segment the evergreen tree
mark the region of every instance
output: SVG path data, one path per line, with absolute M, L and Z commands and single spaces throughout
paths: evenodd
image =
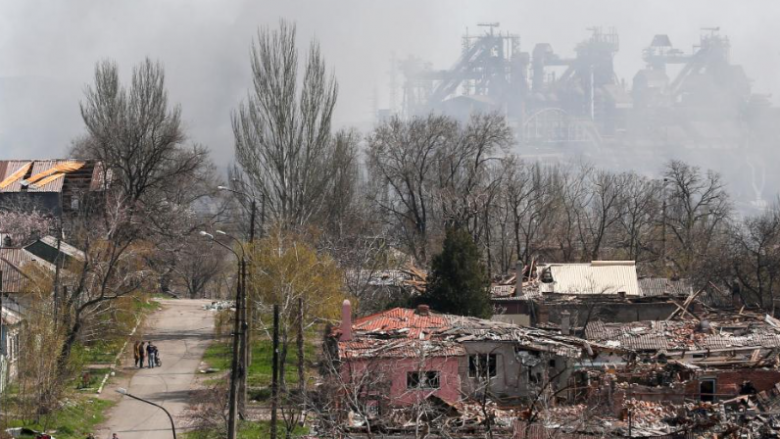
M 428 285 L 425 293 L 416 300 L 417 304 L 426 304 L 436 311 L 460 315 L 488 318 L 492 315 L 492 307 L 490 302 L 489 289 L 490 283 L 477 246 L 468 232 L 460 228 L 451 228 L 447 230 L 442 252 L 434 257 L 428 279 Z

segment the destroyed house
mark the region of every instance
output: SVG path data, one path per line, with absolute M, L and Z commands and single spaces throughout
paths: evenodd
M 99 162 L 91 160 L 9 160 L 0 162 L 0 208 L 30 211 L 34 209 L 57 216 L 63 213 L 77 211 L 83 208 L 86 203 L 92 200 L 94 194 L 104 191 L 111 178 L 111 173 Z
M 494 320 L 530 326 L 560 325 L 565 315 L 571 328 L 582 327 L 589 321 L 596 319 L 608 322 L 629 322 L 639 320 L 652 320 L 665 318 L 677 309 L 670 296 L 654 290 L 652 295 L 646 295 L 640 286 L 634 261 L 594 261 L 590 263 L 570 263 L 532 264 L 518 270 L 521 276 L 516 275 L 506 281 L 491 286 L 491 299 L 494 309 Z
M 361 389 L 360 398 L 379 412 L 387 408 L 409 406 L 433 397 L 450 404 L 478 398 L 487 391 L 498 404 L 512 404 L 529 399 L 540 387 L 554 388 L 566 382 L 573 363 L 585 360 L 603 349 L 612 350 L 608 347 L 550 331 L 520 327 L 512 324 L 432 312 L 424 304 L 415 309 L 396 308 L 351 321 L 350 305 L 345 303 L 341 326 L 332 332 L 325 346 L 346 390 Z
M 755 392 L 770 391 L 780 380 L 780 321 L 769 316 L 750 313 L 729 314 L 720 313 L 696 317 L 689 315 L 677 320 L 647 321 L 617 324 L 597 321 L 589 323 L 586 329 L 587 340 L 635 352 L 636 358 L 621 364 L 616 364 L 614 355 L 610 360 L 604 359 L 604 363 L 613 362 L 614 367 L 622 367 L 629 363 L 643 365 L 648 369 L 676 365 L 684 371 L 676 373 L 676 378 L 667 380 L 678 384 L 675 394 L 681 399 L 688 398 L 714 401 L 732 398 L 744 393 L 746 387 Z M 646 376 L 641 367 L 636 367 L 629 372 L 637 377 Z

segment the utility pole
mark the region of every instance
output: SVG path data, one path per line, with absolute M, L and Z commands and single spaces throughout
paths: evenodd
M 3 325 L 2 311 L 3 299 L 3 272 L 4 271 L 0 270 L 0 356 L 4 356 L 7 355 L 5 342 L 6 340 L 3 336 L 4 332 Z M 1 389 L 3 390 L 0 394 L 0 427 L 4 427 L 3 420 L 3 413 L 5 413 L 7 409 L 3 409 L 2 404 L 4 399 L 4 395 L 5 389 Z M 0 385 L 3 385 L 3 380 L 4 382 L 6 376 L 0 375 Z M 0 370 L 0 374 L 5 371 Z M 2 244 L 0 242 L 0 247 Z
M 278 365 L 279 337 L 279 305 L 275 304 L 273 307 L 274 316 L 273 321 L 273 344 L 272 367 L 272 395 L 270 435 L 270 439 L 277 439 L 277 419 L 278 397 L 279 390 L 278 387 L 278 374 L 279 376 Z
M 229 397 L 228 439 L 237 439 L 237 422 L 238 402 L 239 384 L 241 377 L 240 371 L 241 365 L 241 358 L 240 354 L 242 325 L 241 325 L 243 294 L 241 275 L 244 264 L 244 258 L 241 258 L 238 265 L 237 291 L 236 292 L 233 341 L 232 364 Z
M 246 270 L 244 265 L 241 273 L 244 292 L 244 299 L 246 303 L 243 309 L 244 330 L 242 356 L 243 368 L 245 372 L 240 384 L 239 404 L 242 417 L 246 417 L 248 371 L 252 360 L 252 342 L 251 344 L 254 321 L 254 304 L 252 296 L 247 294 Z M 253 248 L 255 233 L 256 202 L 253 197 L 251 204 L 250 225 L 250 234 L 249 236 L 250 250 L 254 252 Z
M 306 403 L 305 390 L 306 392 L 305 372 L 304 363 L 305 365 L 304 336 L 304 302 L 302 297 L 298 297 L 298 301 L 297 332 L 298 332 L 297 337 L 298 370 L 298 388 L 301 405 L 301 417 L 305 413 Z

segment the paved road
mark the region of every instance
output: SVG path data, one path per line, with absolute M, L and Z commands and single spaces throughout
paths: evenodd
M 153 341 L 158 348 L 164 365 L 159 368 L 138 370 L 131 379 L 127 387 L 129 393 L 163 406 L 174 416 L 177 426 L 186 423 L 181 418 L 190 403 L 190 389 L 204 351 L 213 335 L 213 313 L 203 309 L 203 305 L 211 302 L 200 300 L 162 300 L 163 310 L 154 314 L 149 321 L 144 339 Z M 106 422 L 98 433 L 98 438 L 110 438 L 112 432 L 116 432 L 121 439 L 168 439 L 172 437 L 169 420 L 162 410 L 127 397 L 123 397 L 111 411 Z M 129 349 L 121 367 L 131 372 L 133 360 L 131 349 Z M 103 392 L 116 392 L 117 384 L 106 388 Z

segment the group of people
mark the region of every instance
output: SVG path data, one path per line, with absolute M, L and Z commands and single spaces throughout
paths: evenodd
M 160 367 L 162 364 L 158 349 L 155 345 L 150 342 L 136 341 L 134 347 L 134 352 L 135 366 L 143 369 L 145 359 L 147 360 L 148 368 Z

